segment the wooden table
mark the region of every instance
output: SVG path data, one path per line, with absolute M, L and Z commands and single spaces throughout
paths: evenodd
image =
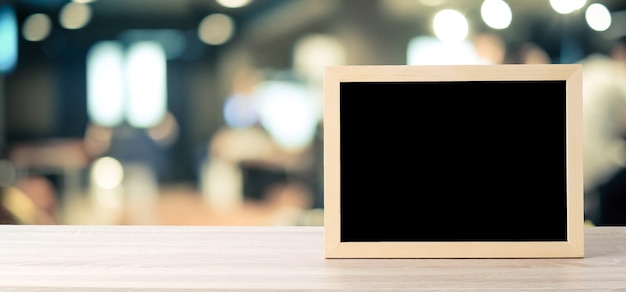
M 585 231 L 586 256 L 582 259 L 329 259 L 323 259 L 323 226 L 258 226 L 254 227 L 168 226 L 78 226 L 0 225 L 0 291 L 59 291 L 65 288 L 74 291 L 130 290 L 134 291 L 229 290 L 352 290 L 356 291 L 373 290 L 500 290 L 591 290 L 626 289 L 626 227 L 587 227 Z

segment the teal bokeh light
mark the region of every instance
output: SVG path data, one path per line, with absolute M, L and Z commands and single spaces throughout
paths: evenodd
M 12 7 L 5 5 L 0 7 L 0 74 L 7 74 L 13 71 L 17 62 L 18 54 L 18 33 L 17 22 L 15 12 Z

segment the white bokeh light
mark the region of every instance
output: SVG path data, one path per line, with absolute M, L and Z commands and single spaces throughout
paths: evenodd
M 207 16 L 200 22 L 198 29 L 198 37 L 205 43 L 211 45 L 220 45 L 225 43 L 234 35 L 235 25 L 233 20 L 230 16 L 223 14 L 219 13 L 215 13 Z
M 468 34 L 469 26 L 466 18 L 463 14 L 456 10 L 450 9 L 445 9 L 438 12 L 435 16 L 433 22 L 433 28 L 436 36 L 442 41 L 448 43 L 458 43 L 464 41 Z
M 261 125 L 266 128 L 272 138 L 281 146 L 287 149 L 299 149 L 310 144 L 315 135 L 316 127 L 321 115 L 321 110 L 310 93 L 307 88 L 297 83 L 284 81 L 265 81 L 257 86 L 256 93 L 259 99 L 259 118 Z
M 224 7 L 231 8 L 238 8 L 243 7 L 251 3 L 253 1 L 251 0 L 216 0 L 217 3 Z
M 511 10 L 509 6 L 505 1 L 501 0 L 485 0 L 481 6 L 481 16 L 483 20 L 486 24 L 492 28 L 497 29 L 503 29 L 508 28 L 512 20 L 512 14 Z
M 103 41 L 94 45 L 89 51 L 87 57 L 87 108 L 90 119 L 96 124 L 102 126 L 111 127 L 119 125 L 123 120 L 124 115 L 125 99 L 124 62 L 124 52 L 122 47 L 119 43 L 112 41 Z
M 296 43 L 294 49 L 294 57 L 293 64 L 296 70 L 305 77 L 310 78 L 316 81 L 321 81 L 323 77 L 325 67 L 332 65 L 344 65 L 346 61 L 346 53 L 345 48 L 340 40 L 330 35 L 316 34 L 312 34 L 299 39 Z
M 151 41 L 144 41 L 133 44 L 129 49 L 127 55 L 126 75 L 128 79 L 128 94 L 127 120 L 133 126 L 143 128 L 148 128 L 156 125 L 163 119 L 167 112 L 166 59 L 165 53 L 162 47 L 159 43 Z
M 590 5 L 587 9 L 585 13 L 586 22 L 593 30 L 598 31 L 605 31 L 610 27 L 612 22 L 612 18 L 610 13 L 606 6 L 598 3 L 595 3 Z
M 576 10 L 580 9 L 585 5 L 586 1 L 587 0 L 550 0 L 550 4 L 551 6 L 557 13 L 562 14 L 567 14 L 571 13 Z
M 446 43 L 434 37 L 426 36 L 420 36 L 412 39 L 409 43 L 407 49 L 407 65 L 447 65 L 470 64 L 474 64 L 478 63 L 478 58 L 474 47 L 468 40 L 457 43 Z
M 18 44 L 18 32 L 17 17 L 14 10 L 9 6 L 0 6 L 0 77 L 2 73 L 11 72 L 16 66 L 19 53 Z M 0 100 L 2 100 L 2 95 L 0 90 Z M 0 103 L 0 112 L 2 107 L 2 103 Z M 2 86 L 0 83 L 0 89 Z
M 104 189 L 112 189 L 118 187 L 122 182 L 124 175 L 123 167 L 119 161 L 114 158 L 106 156 L 97 159 L 92 166 L 91 173 L 91 179 L 94 184 L 98 187 Z

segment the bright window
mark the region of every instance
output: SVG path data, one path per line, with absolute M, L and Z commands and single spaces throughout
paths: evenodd
M 133 127 L 148 128 L 156 125 L 163 119 L 167 112 L 166 79 L 166 56 L 161 45 L 155 42 L 144 41 L 133 43 L 126 51 L 119 42 L 109 41 L 104 41 L 97 44 L 90 50 L 87 61 L 88 85 L 88 114 L 94 123 L 102 126 L 113 127 L 126 121 Z
M 87 103 L 89 116 L 94 123 L 103 126 L 111 127 L 119 125 L 123 120 L 125 102 L 124 71 L 124 54 L 122 46 L 119 43 L 111 41 L 103 41 L 93 46 L 89 52 L 87 58 L 87 81 L 88 101 Z

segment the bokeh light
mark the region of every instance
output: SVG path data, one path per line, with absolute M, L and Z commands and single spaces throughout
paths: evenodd
M 599 3 L 595 3 L 590 5 L 587 9 L 585 13 L 585 18 L 587 23 L 593 30 L 598 31 L 605 31 L 611 26 L 612 20 L 611 14 L 607 8 L 607 7 Z
M 253 1 L 251 0 L 216 0 L 216 2 L 224 7 L 231 8 L 238 8 L 243 7 L 251 3 Z
M 121 44 L 113 41 L 103 41 L 95 44 L 89 51 L 87 58 L 87 108 L 90 119 L 96 124 L 109 127 L 116 126 L 122 122 L 124 117 L 125 97 L 124 62 L 124 52 Z
M 315 81 L 322 81 L 325 66 L 336 65 L 344 65 L 346 61 L 346 54 L 344 46 L 339 39 L 328 35 L 318 34 L 312 34 L 299 39 L 294 46 L 294 58 L 293 65 L 296 71 L 306 78 L 312 79 Z
M 505 1 L 501 0 L 485 0 L 481 6 L 481 16 L 483 20 L 486 24 L 492 28 L 497 29 L 503 29 L 508 28 L 512 20 L 512 14 L 511 10 L 509 6 Z
M 200 22 L 198 29 L 198 35 L 201 40 L 207 44 L 212 45 L 220 45 L 225 43 L 234 35 L 235 25 L 233 20 L 230 16 L 223 14 L 219 13 L 215 13 L 207 16 Z
M 17 62 L 18 56 L 18 32 L 16 16 L 14 10 L 9 6 L 0 6 L 0 73 L 12 72 Z
M 258 121 L 258 100 L 253 96 L 249 96 L 241 94 L 235 94 L 237 95 L 232 95 L 227 98 L 224 104 L 223 113 L 225 121 L 228 126 L 235 128 L 243 128 L 255 125 Z
M 560 14 L 568 14 L 583 7 L 585 5 L 586 1 L 587 0 L 550 0 L 550 4 L 551 6 L 554 10 L 555 11 Z
M 81 3 L 73 2 L 69 2 L 62 8 L 59 15 L 59 19 L 61 26 L 67 29 L 78 29 L 83 27 L 88 24 L 91 19 L 92 15 L 92 11 L 89 5 Z
M 51 32 L 52 24 L 50 18 L 45 14 L 41 13 L 37 13 L 31 15 L 27 17 L 23 23 L 22 31 L 22 35 L 26 40 L 31 41 L 41 41 L 47 38 Z
M 165 52 L 159 43 L 151 41 L 143 41 L 132 44 L 127 53 L 126 74 L 128 88 L 127 113 L 127 119 L 130 125 L 141 128 L 148 128 L 157 125 L 164 117 L 167 111 L 167 87 L 166 77 L 167 73 Z
M 445 43 L 459 43 L 466 39 L 469 31 L 469 26 L 467 20 L 463 14 L 456 10 L 450 9 L 445 9 L 438 12 L 435 16 L 433 22 L 433 28 L 436 36 Z
M 91 179 L 94 184 L 98 187 L 104 189 L 112 189 L 118 187 L 122 182 L 124 175 L 124 171 L 122 165 L 119 161 L 112 157 L 107 156 L 99 158 L 93 163 L 91 173 Z
M 447 43 L 433 37 L 427 36 L 419 36 L 410 41 L 407 48 L 407 65 L 447 65 L 470 64 L 478 63 L 476 51 L 474 47 L 470 42 L 465 41 L 454 43 Z
M 281 81 L 267 81 L 260 83 L 257 89 L 257 93 L 259 100 L 259 112 L 260 122 L 267 130 L 274 140 L 281 146 L 287 149 L 300 149 L 309 145 L 313 139 L 317 124 L 320 120 L 321 110 L 311 95 L 306 87 L 295 82 Z

